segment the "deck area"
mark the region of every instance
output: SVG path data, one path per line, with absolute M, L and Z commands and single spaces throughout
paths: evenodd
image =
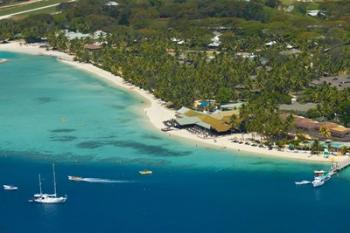
M 345 159 L 345 160 L 337 162 L 333 167 L 332 170 L 334 172 L 338 172 L 342 170 L 343 170 L 349 166 L 350 166 L 350 159 Z

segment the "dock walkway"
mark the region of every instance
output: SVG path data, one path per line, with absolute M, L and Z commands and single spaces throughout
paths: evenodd
M 331 170 L 334 172 L 338 172 L 348 167 L 349 165 L 350 167 L 350 159 L 346 159 L 342 161 L 336 163 Z

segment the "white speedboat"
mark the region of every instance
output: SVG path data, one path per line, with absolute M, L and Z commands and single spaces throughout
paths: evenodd
M 320 177 L 316 177 L 312 182 L 313 187 L 317 187 L 321 186 L 325 183 L 324 179 L 323 179 Z
M 0 59 L 0 64 L 4 63 L 8 61 L 7 59 Z
M 30 200 L 33 202 L 43 204 L 58 204 L 65 203 L 67 199 L 67 196 L 57 196 L 56 183 L 55 170 L 54 163 L 53 166 L 53 175 L 54 189 L 54 193 L 52 194 L 48 194 L 42 193 L 41 180 L 40 173 L 39 176 L 39 188 L 40 192 L 38 194 L 34 194 L 33 196 L 33 200 Z
M 3 189 L 7 191 L 14 191 L 18 190 L 18 187 L 11 185 L 3 185 Z
M 154 173 L 150 170 L 142 170 L 138 172 L 140 173 L 138 174 L 143 175 L 150 175 Z
M 325 174 L 325 171 L 321 170 L 319 171 L 314 171 L 315 176 L 313 181 L 312 182 L 313 187 L 318 187 L 324 185 L 326 181 L 327 181 L 331 178 L 331 174 Z
M 79 181 L 84 181 L 84 178 L 77 176 L 68 176 L 68 180 L 72 181 L 76 181 L 81 182 Z

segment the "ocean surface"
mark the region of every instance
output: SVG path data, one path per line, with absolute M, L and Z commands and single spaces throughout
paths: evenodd
M 350 169 L 335 177 L 324 186 L 314 190 L 310 185 L 296 186 L 293 181 L 312 179 L 312 170 L 329 167 L 324 165 L 274 159 L 206 147 L 161 134 L 153 129 L 144 115 L 144 100 L 125 91 L 114 88 L 90 74 L 58 62 L 53 58 L 0 52 L 0 58 L 7 58 L 8 62 L 0 65 L 0 184 L 16 184 L 20 189 L 16 192 L 6 192 L 0 189 L 0 233 L 91 233 L 95 232 L 112 233 L 165 233 L 194 232 L 207 233 L 222 232 L 347 232 L 350 228 L 349 216 L 350 206 Z M 55 163 L 59 195 L 68 194 L 68 201 L 63 205 L 46 206 L 28 203 L 32 195 L 38 192 L 38 173 L 42 175 L 44 192 L 53 192 L 51 163 Z M 69 175 L 115 180 L 117 183 L 77 183 L 66 180 Z M 150 176 L 138 176 L 138 170 L 151 169 L 155 173 Z

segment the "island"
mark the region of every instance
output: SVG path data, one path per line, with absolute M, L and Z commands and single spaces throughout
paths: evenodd
M 200 144 L 207 144 L 237 151 L 246 151 L 283 158 L 335 163 L 349 160 L 350 144 L 350 55 L 349 19 L 350 1 L 323 1 L 311 2 L 264 0 L 238 1 L 150 0 L 139 1 L 129 0 L 109 1 L 103 0 L 82 0 L 57 3 L 54 13 L 35 13 L 19 17 L 4 17 L 0 22 L 0 50 L 52 56 L 57 57 L 60 61 L 91 72 L 113 84 L 139 94 L 150 102 L 144 111 L 154 126 L 168 136 L 184 137 Z

